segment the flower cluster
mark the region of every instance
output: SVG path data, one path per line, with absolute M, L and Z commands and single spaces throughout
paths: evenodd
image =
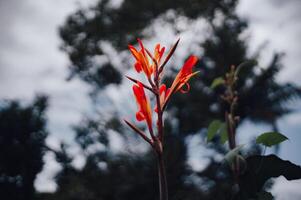
M 140 49 L 136 49 L 133 45 L 129 45 L 129 49 L 135 60 L 134 68 L 139 73 L 144 73 L 149 83 L 146 84 L 130 77 L 126 77 L 135 83 L 132 88 L 138 106 L 138 110 L 136 113 L 136 119 L 139 121 L 145 121 L 146 124 L 150 133 L 151 138 L 133 124 L 126 120 L 125 121 L 127 124 L 154 148 L 158 152 L 162 151 L 163 131 L 163 124 L 162 120 L 164 111 L 172 95 L 178 91 L 185 93 L 189 91 L 190 87 L 188 80 L 199 72 L 191 71 L 199 59 L 195 56 L 190 56 L 178 73 L 170 87 L 167 87 L 165 84 L 161 83 L 162 74 L 165 66 L 173 54 L 178 44 L 179 40 L 176 42 L 163 59 L 165 48 L 158 44 L 155 47 L 153 53 L 146 49 L 140 39 L 138 39 Z M 145 94 L 145 89 L 150 91 L 156 98 L 156 105 L 154 109 L 152 109 L 149 97 Z M 157 134 L 154 133 L 152 115 L 153 117 L 153 111 L 157 113 Z

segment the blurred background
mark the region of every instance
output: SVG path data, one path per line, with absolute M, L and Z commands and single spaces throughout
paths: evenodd
M 152 49 L 158 42 L 168 48 L 179 38 L 181 39 L 177 50 L 166 68 L 165 82 L 169 82 L 189 55 L 194 54 L 201 58 L 196 68 L 202 72 L 192 81 L 190 94 L 177 95 L 170 103 L 166 116 L 166 152 L 167 172 L 171 199 L 226 199 L 231 188 L 227 178 L 221 175 L 219 167 L 228 145 L 220 145 L 217 137 L 215 142 L 207 144 L 205 138 L 207 125 L 214 119 L 223 119 L 224 107 L 219 97 L 220 91 L 209 88 L 214 78 L 225 74 L 231 65 L 237 65 L 247 60 L 257 60 L 258 64 L 244 68 L 238 84 L 239 102 L 237 113 L 241 118 L 238 130 L 238 143 L 247 145 L 248 152 L 262 153 L 262 149 L 254 144 L 255 137 L 265 131 L 279 131 L 290 139 L 279 146 L 267 150 L 266 154 L 275 153 L 281 158 L 301 166 L 300 150 L 301 138 L 299 131 L 301 127 L 300 99 L 301 49 L 300 45 L 301 31 L 301 2 L 297 0 L 252 0 L 222 0 L 218 1 L 202 0 L 164 0 L 160 1 L 140 0 L 46 0 L 42 1 L 28 0 L 0 0 L 0 181 L 0 199 L 57 199 L 92 200 L 96 199 L 111 200 L 144 199 L 157 199 L 157 172 L 152 153 L 146 144 L 122 123 L 123 118 L 134 120 L 136 108 L 129 81 L 125 79 L 124 75 L 140 78 L 133 69 L 134 61 L 127 49 L 128 44 L 136 45 L 136 38 L 142 38 L 146 47 Z M 301 200 L 301 180 L 288 181 L 282 176 L 270 182 L 266 187 L 278 200 Z

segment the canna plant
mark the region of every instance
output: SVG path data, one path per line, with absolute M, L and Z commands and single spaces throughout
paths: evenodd
M 163 157 L 164 147 L 164 128 L 163 115 L 167 105 L 173 95 L 177 92 L 186 93 L 190 90 L 190 86 L 188 82 L 190 78 L 197 74 L 198 72 L 193 72 L 193 68 L 199 59 L 195 56 L 190 56 L 178 73 L 170 87 L 167 87 L 162 81 L 165 66 L 175 51 L 179 42 L 179 40 L 173 45 L 165 57 L 164 58 L 165 47 L 163 47 L 159 44 L 156 45 L 153 54 L 147 49 L 143 45 L 142 41 L 138 39 L 140 50 L 136 49 L 134 46 L 130 45 L 128 47 L 135 60 L 134 69 L 135 67 L 136 72 L 144 74 L 148 83 L 144 83 L 131 77 L 125 76 L 135 84 L 132 87 L 135 99 L 137 103 L 138 109 L 136 113 L 136 121 L 145 122 L 149 133 L 148 135 L 128 120 L 124 120 L 126 124 L 151 146 L 157 158 L 159 183 L 160 200 L 168 200 L 168 193 L 165 166 Z M 147 90 L 155 99 L 155 107 L 152 108 L 151 102 L 145 90 Z
M 229 152 L 225 155 L 225 159 L 232 172 L 234 182 L 233 189 L 233 193 L 231 199 L 238 200 L 261 199 L 273 199 L 273 195 L 265 190 L 264 185 L 270 178 L 283 176 L 288 180 L 295 180 L 301 178 L 301 167 L 290 162 L 281 159 L 275 155 L 252 155 L 244 158 L 240 153 L 244 146 L 245 145 L 239 145 L 236 136 L 236 131 L 240 117 L 236 113 L 236 109 L 239 102 L 239 94 L 236 89 L 237 81 L 239 78 L 239 73 L 241 69 L 251 63 L 250 61 L 241 64 L 236 67 L 231 65 L 229 72 L 224 75 L 226 76 L 216 78 L 212 83 L 211 88 L 213 89 L 217 87 L 223 86 L 224 91 L 220 96 L 221 98 L 227 106 L 225 113 L 225 121 L 223 122 L 219 120 L 213 120 L 208 127 L 207 136 L 207 141 L 209 142 L 218 134 L 222 144 L 228 142 Z M 266 132 L 259 135 L 256 139 L 256 143 L 264 146 L 264 152 L 267 147 L 270 147 L 279 144 L 289 139 L 284 135 L 277 132 Z

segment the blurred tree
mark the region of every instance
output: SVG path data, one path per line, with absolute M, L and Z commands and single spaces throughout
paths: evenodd
M 282 67 L 281 60 L 282 54 L 275 54 L 272 59 L 269 65 L 263 68 L 256 65 L 254 61 L 258 59 L 259 52 L 255 52 L 258 55 L 249 57 L 247 54 L 247 46 L 246 41 L 242 40 L 240 36 L 247 27 L 247 23 L 234 14 L 219 13 L 221 20 L 218 24 L 211 23 L 213 35 L 203 43 L 204 53 L 200 69 L 200 78 L 196 78 L 192 84 L 191 91 L 186 95 L 178 95 L 174 102 L 176 109 L 176 115 L 180 122 L 179 127 L 180 132 L 185 133 L 192 133 L 205 126 L 213 118 L 217 118 L 224 119 L 224 113 L 226 108 L 219 97 L 222 93 L 221 88 L 213 90 L 209 87 L 215 78 L 222 76 L 228 71 L 231 65 L 237 66 L 246 61 L 253 61 L 246 65 L 240 70 L 239 79 L 237 86 L 239 97 L 238 104 L 236 108 L 237 115 L 240 116 L 240 123 L 247 118 L 255 122 L 263 122 L 271 125 L 273 129 L 277 130 L 276 120 L 284 115 L 292 111 L 288 106 L 289 100 L 300 99 L 301 95 L 301 90 L 295 85 L 291 83 L 277 83 L 276 77 Z M 191 116 L 192 112 L 199 113 Z M 185 102 L 190 103 L 182 106 Z
M 143 38 L 145 29 L 156 19 L 161 17 L 170 10 L 174 11 L 177 16 L 184 16 L 192 20 L 204 18 L 209 22 L 212 32 L 211 37 L 199 45 L 204 51 L 199 69 L 201 72 L 199 77 L 195 78 L 191 86 L 191 92 L 185 95 L 178 95 L 171 101 L 170 118 L 176 117 L 177 121 L 168 129 L 173 131 L 166 139 L 166 150 L 167 168 L 170 195 L 172 200 L 181 199 L 229 199 L 231 184 L 227 176 L 227 172 L 214 160 L 208 165 L 204 171 L 196 174 L 186 165 L 187 155 L 185 141 L 187 134 L 192 134 L 207 126 L 209 121 L 215 118 L 223 118 L 225 107 L 219 98 L 223 88 L 212 90 L 210 86 L 214 78 L 224 75 L 231 65 L 237 65 L 247 60 L 256 60 L 259 54 L 254 56 L 247 56 L 247 41 L 241 37 L 247 27 L 247 22 L 239 17 L 235 12 L 238 0 L 221 0 L 217 1 L 203 0 L 165 0 L 161 1 L 139 0 L 125 0 L 118 6 L 113 6 L 109 0 L 101 0 L 93 7 L 86 9 L 81 9 L 69 16 L 65 24 L 60 29 L 60 35 L 63 41 L 62 50 L 67 53 L 72 63 L 70 67 L 70 78 L 77 76 L 94 86 L 98 93 L 110 84 L 121 84 L 122 78 L 121 74 L 124 69 L 116 65 L 108 53 L 108 45 L 118 53 L 126 50 L 128 43 L 135 43 L 137 37 Z M 92 199 L 141 199 L 137 192 L 145 199 L 155 199 L 156 172 L 148 153 L 141 155 L 126 154 L 122 155 L 114 155 L 108 148 L 109 140 L 107 135 L 112 128 L 107 125 L 112 124 L 110 120 L 103 124 L 99 124 L 99 120 L 90 120 L 77 128 L 77 141 L 85 152 L 94 144 L 102 144 L 107 151 L 88 154 L 86 166 L 82 169 L 60 174 L 58 181 L 59 188 L 54 199 L 82 199 L 81 196 Z M 256 122 L 265 122 L 274 125 L 277 119 L 290 111 L 287 107 L 287 102 L 295 97 L 300 98 L 301 94 L 300 90 L 292 84 L 281 84 L 276 82 L 275 78 L 281 67 L 281 56 L 276 54 L 268 67 L 261 69 L 255 64 L 250 64 L 242 68 L 238 86 L 239 94 L 239 106 L 236 111 L 241 118 L 241 122 L 245 119 L 250 119 Z M 117 118 L 113 120 L 114 130 L 122 135 L 125 131 Z M 205 189 L 201 187 L 198 181 L 200 177 L 208 183 Z M 79 189 L 71 194 L 70 187 Z M 176 23 L 176 20 L 171 20 L 166 23 Z M 166 82 L 170 81 L 172 77 L 166 77 Z M 104 168 L 99 167 L 99 162 L 106 167 Z M 126 63 L 122 63 L 125 68 L 129 68 Z M 219 152 L 224 152 L 220 147 Z
M 171 9 L 175 10 L 178 15 L 183 15 L 191 18 L 195 18 L 202 16 L 212 18 L 215 10 L 218 9 L 225 10 L 237 2 L 235 1 L 188 0 L 190 1 L 178 0 L 165 0 L 161 1 L 137 0 L 124 0 L 120 6 L 112 6 L 112 2 L 108 0 L 103 0 L 98 2 L 96 6 L 88 9 L 81 9 L 69 16 L 64 26 L 60 27 L 60 35 L 63 40 L 62 50 L 68 54 L 72 64 L 70 68 L 72 78 L 75 74 L 84 80 L 101 88 L 111 83 L 120 83 L 120 77 L 116 74 L 121 73 L 112 64 L 112 60 L 107 60 L 102 63 L 97 62 L 98 58 L 102 56 L 107 57 L 103 42 L 109 42 L 117 51 L 126 50 L 128 43 L 135 43 L 137 37 L 143 37 L 142 30 L 152 23 L 153 20 Z M 103 73 L 99 73 L 102 69 Z M 99 79 L 104 80 L 99 82 Z
M 114 153 L 110 150 L 108 141 L 106 133 L 121 126 L 114 118 L 106 124 L 112 124 L 104 131 L 103 127 L 95 126 L 97 124 L 89 120 L 85 122 L 86 128 L 82 125 L 77 128 L 77 140 L 81 147 L 87 159 L 86 163 L 83 169 L 74 169 L 70 164 L 68 156 L 63 147 L 60 151 L 56 152 L 57 160 L 64 166 L 62 171 L 56 177 L 58 188 L 55 194 L 42 194 L 41 198 L 47 200 L 114 200 L 121 199 L 125 200 L 140 199 L 151 200 L 158 198 L 158 184 L 156 163 L 154 159 L 156 158 L 152 151 L 141 154 L 125 152 L 126 153 Z M 196 200 L 205 195 L 196 186 L 189 182 L 187 176 L 192 172 L 186 165 L 186 150 L 183 142 L 185 141 L 172 135 L 168 135 L 167 139 L 168 143 L 165 156 L 168 161 L 167 166 L 167 174 L 170 182 L 169 187 L 170 195 L 171 199 L 187 199 Z M 102 148 L 91 150 L 98 145 L 103 145 Z M 90 139 L 93 134 L 94 136 L 93 140 Z
M 20 103 L 16 101 L 9 102 L 3 101 L 0 106 L 0 184 L 0 195 L 1 199 L 18 200 L 24 200 L 35 199 L 35 194 L 34 181 L 38 173 L 42 170 L 43 164 L 43 157 L 45 150 L 45 139 L 47 135 L 46 126 L 45 111 L 47 107 L 47 98 L 42 96 L 36 98 L 32 105 L 25 107 L 20 105 Z
M 203 0 L 199 1 L 167 0 L 155 2 L 147 0 L 124 0 L 119 7 L 112 6 L 110 0 L 99 1 L 96 6 L 86 10 L 82 9 L 69 16 L 65 24 L 60 30 L 60 34 L 63 41 L 62 49 L 68 54 L 72 63 L 70 67 L 71 77 L 76 75 L 100 89 L 109 84 L 116 84 L 121 83 L 120 71 L 112 63 L 110 59 L 99 62 L 100 58 L 109 58 L 106 52 L 104 43 L 108 42 L 118 51 L 126 50 L 128 43 L 135 43 L 136 37 L 143 37 L 143 30 L 153 22 L 153 20 L 161 16 L 169 10 L 174 10 L 178 16 L 184 16 L 191 19 L 206 18 L 211 25 L 212 35 L 204 43 L 200 44 L 205 51 L 200 65 L 201 77 L 195 79 L 191 92 L 187 95 L 180 95 L 173 102 L 174 113 L 178 120 L 180 133 L 192 133 L 206 126 L 212 118 L 223 118 L 224 107 L 218 100 L 219 91 L 212 91 L 209 87 L 215 77 L 224 75 L 231 65 L 237 65 L 250 59 L 255 60 L 260 56 L 258 51 L 255 56 L 247 56 L 247 42 L 240 36 L 247 29 L 247 22 L 239 17 L 235 12 L 238 0 L 231 0 L 213 1 Z M 242 70 L 239 84 L 240 102 L 238 110 L 241 121 L 248 118 L 256 122 L 265 122 L 270 124 L 276 129 L 276 122 L 279 117 L 291 111 L 286 106 L 288 101 L 295 97 L 300 98 L 301 92 L 297 87 L 290 83 L 279 84 L 275 79 L 281 67 L 281 56 L 276 54 L 270 64 L 259 71 L 259 67 L 255 64 L 247 66 Z M 176 23 L 175 21 L 168 23 Z

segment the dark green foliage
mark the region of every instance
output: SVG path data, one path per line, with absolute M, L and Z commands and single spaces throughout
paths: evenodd
M 293 84 L 288 83 L 284 84 L 280 84 L 275 81 L 276 76 L 281 68 L 282 66 L 280 62 L 281 56 L 276 54 L 273 59 L 269 65 L 266 69 L 262 69 L 260 74 L 257 76 L 250 77 L 251 84 L 248 85 L 245 80 L 244 86 L 241 90 L 239 103 L 240 105 L 238 109 L 242 117 L 248 116 L 256 122 L 266 122 L 272 124 L 279 118 L 284 115 L 292 111 L 286 106 L 290 100 L 299 99 L 301 94 L 301 90 Z M 258 97 L 260 97 L 260 102 L 258 98 Z
M 41 195 L 42 199 L 57 200 L 66 200 L 70 199 L 83 200 L 127 200 L 142 199 L 149 200 L 158 199 L 158 178 L 156 162 L 156 156 L 152 151 L 141 154 L 129 154 L 130 152 L 122 154 L 113 154 L 108 148 L 91 153 L 88 153 L 86 145 L 83 149 L 87 156 L 87 162 L 83 169 L 77 170 L 73 168 L 65 167 L 62 172 L 58 174 L 57 178 L 58 190 L 55 194 Z M 173 135 L 168 135 L 165 140 L 166 144 L 166 151 L 165 158 L 167 166 L 167 174 L 169 182 L 170 199 L 178 200 L 183 199 L 197 200 L 204 195 L 197 187 L 189 181 L 189 175 L 193 172 L 186 167 L 186 151 L 183 139 Z M 57 156 L 65 158 L 63 148 L 62 151 L 56 153 Z M 95 131 L 89 127 L 85 130 L 87 135 L 91 135 L 91 131 Z M 56 159 L 62 163 L 62 166 L 66 166 L 65 159 Z M 93 144 L 102 143 L 94 139 Z
M 2 102 L 0 108 L 0 193 L 1 199 L 18 200 L 23 200 L 34 199 L 35 190 L 34 187 L 34 181 L 38 173 L 42 170 L 43 164 L 43 156 L 45 152 L 45 139 L 47 135 L 45 116 L 45 111 L 47 107 L 47 99 L 44 97 L 38 97 L 33 104 L 26 107 L 20 105 L 17 101 L 9 102 Z
M 262 192 L 264 184 L 271 178 L 279 177 L 280 176 L 284 176 L 288 180 L 295 180 L 301 178 L 301 167 L 292 163 L 288 161 L 285 161 L 274 155 L 269 155 L 267 156 L 251 156 L 246 159 L 247 165 L 247 169 L 240 177 L 239 181 L 240 187 L 240 191 L 236 198 L 238 200 L 246 200 L 251 198 L 255 198 L 258 193 Z
M 263 191 L 259 193 L 258 192 L 257 199 L 260 200 L 273 200 L 274 199 L 273 195 L 269 192 Z
M 126 156 L 118 156 L 116 157 L 110 157 L 106 162 L 102 162 L 102 168 L 98 167 L 93 158 L 88 157 L 87 163 L 83 169 L 79 171 L 76 170 L 70 171 L 59 179 L 58 182 L 59 188 L 56 194 L 52 199 L 61 200 L 69 199 L 88 200 L 94 200 L 128 199 L 138 199 L 139 195 L 144 193 L 147 194 L 153 194 L 144 199 L 155 199 L 155 194 L 157 182 L 155 178 L 156 171 L 148 165 L 149 161 L 145 160 L 150 156 L 144 157 L 133 158 Z
M 106 64 L 98 68 L 97 69 L 96 73 L 92 75 L 90 75 L 86 77 L 86 81 L 88 82 L 97 88 L 101 88 L 107 85 L 107 83 L 115 84 L 119 84 L 121 81 L 121 75 L 113 66 L 109 64 Z
M 73 167 L 71 163 L 73 159 L 69 154 L 68 156 L 67 149 L 67 145 L 63 143 L 61 143 L 60 148 L 60 150 L 55 150 L 51 149 L 51 150 L 55 155 L 56 161 L 61 164 L 63 169 L 57 176 L 57 178 L 60 177 L 61 174 L 63 174 L 71 169 L 73 169 Z
M 205 126 L 214 118 L 218 118 L 224 121 L 224 112 L 227 108 L 220 99 L 220 96 L 223 92 L 223 87 L 218 87 L 210 90 L 213 80 L 217 77 L 222 77 L 229 70 L 231 65 L 237 66 L 247 60 L 255 60 L 246 56 L 246 42 L 240 39 L 239 36 L 246 27 L 246 23 L 233 14 L 232 16 L 225 16 L 224 23 L 217 27 L 213 24 L 213 36 L 203 43 L 205 52 L 199 69 L 201 72 L 198 79 L 194 79 L 190 92 L 186 95 L 180 95 L 174 102 L 174 107 L 177 107 L 176 115 L 179 120 L 180 131 L 183 133 L 191 133 Z M 291 111 L 287 106 L 288 101 L 301 98 L 301 90 L 293 84 L 287 83 L 279 83 L 275 80 L 278 73 L 282 66 L 280 62 L 281 56 L 276 54 L 269 65 L 263 69 L 258 66 L 251 63 L 245 66 L 240 70 L 237 88 L 239 99 L 235 110 L 241 122 L 245 119 L 249 119 L 256 122 L 264 122 L 274 126 L 277 119 Z M 256 73 L 257 70 L 261 68 L 260 73 Z M 191 115 L 192 112 L 199 113 L 195 115 Z
M 106 55 L 99 42 L 108 41 L 118 50 L 122 50 L 126 49 L 129 43 L 135 43 L 137 37 L 141 37 L 142 30 L 149 25 L 156 18 L 167 11 L 171 9 L 175 10 L 180 15 L 184 15 L 191 18 L 195 18 L 201 15 L 212 19 L 215 9 L 225 10 L 227 12 L 231 12 L 228 7 L 234 8 L 238 0 L 226 1 L 192 0 L 165 0 L 161 1 L 139 0 L 125 0 L 119 8 L 113 8 L 109 6 L 109 0 L 100 1 L 96 6 L 86 10 L 80 10 L 68 17 L 65 26 L 61 27 L 60 34 L 64 42 L 62 49 L 68 54 L 72 64 L 70 67 L 72 76 L 76 74 L 84 80 L 91 83 L 91 80 L 98 80 L 97 69 L 101 66 L 96 66 L 92 59 L 96 55 Z M 102 82 L 99 86 L 104 86 L 112 82 L 108 78 L 106 82 Z
M 169 10 L 173 10 L 179 15 L 194 19 L 201 17 L 208 19 L 212 29 L 212 36 L 201 45 L 205 51 L 201 62 L 198 66 L 201 72 L 199 76 L 193 80 L 191 93 L 184 95 L 178 95 L 176 99 L 172 101 L 175 115 L 179 121 L 179 132 L 185 134 L 194 132 L 206 126 L 211 119 L 216 118 L 222 119 L 225 107 L 218 99 L 222 89 L 210 90 L 210 86 L 215 78 L 222 76 L 226 73 L 231 65 L 236 65 L 257 57 L 247 57 L 247 42 L 239 37 L 247 27 L 247 22 L 237 16 L 235 11 L 238 0 L 224 1 L 213 1 L 203 0 L 199 1 L 167 0 L 162 1 L 136 0 L 125 0 L 118 9 L 110 7 L 108 1 L 101 1 L 95 6 L 86 10 L 80 10 L 69 17 L 60 31 L 63 42 L 62 49 L 67 52 L 72 62 L 71 69 L 72 74 L 80 77 L 100 89 L 111 83 L 120 83 L 120 73 L 111 63 L 98 66 L 94 60 L 94 56 L 106 55 L 100 44 L 104 41 L 108 42 L 118 51 L 126 50 L 128 43 L 135 43 L 136 37 L 141 37 L 142 30 L 154 20 Z M 238 83 L 239 103 L 236 114 L 241 117 L 241 121 L 248 118 L 257 122 L 265 122 L 275 125 L 276 119 L 291 111 L 284 104 L 295 97 L 300 98 L 301 92 L 294 84 L 279 84 L 274 80 L 281 67 L 280 56 L 276 54 L 270 65 L 260 72 L 255 74 L 256 64 L 245 67 L 241 70 L 240 79 Z M 218 24 L 214 22 L 217 14 L 222 16 Z M 167 81 L 172 78 L 166 77 Z M 174 23 L 172 20 L 167 23 Z M 193 115 L 190 113 L 198 113 Z
M 222 126 L 222 122 L 218 120 L 214 120 L 209 124 L 207 134 L 207 142 L 208 142 L 213 139 L 213 138 L 221 127 Z
M 214 200 L 218 199 L 219 200 L 228 200 L 232 198 L 233 196 L 232 186 L 234 183 L 232 179 L 231 178 L 231 173 L 229 170 L 228 166 L 219 162 L 218 162 L 213 159 L 211 159 L 210 163 L 205 169 L 200 172 L 196 173 L 197 177 L 201 179 L 200 180 L 204 181 L 203 186 L 207 187 L 206 191 L 207 193 L 207 199 Z M 199 198 L 199 200 L 203 199 Z

